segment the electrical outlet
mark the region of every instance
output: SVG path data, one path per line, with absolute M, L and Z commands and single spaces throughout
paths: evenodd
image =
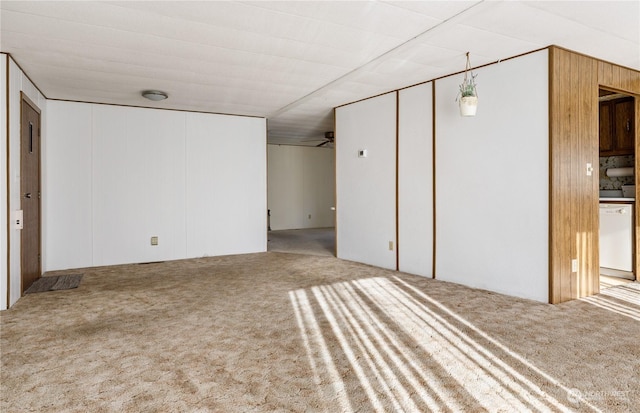
M 574 273 L 578 272 L 578 260 L 576 259 L 572 259 L 571 264 L 571 271 Z
M 157 246 L 158 244 L 158 236 L 152 236 L 150 241 L 152 246 Z
M 394 243 L 393 241 L 389 241 L 389 250 L 392 251 L 393 251 L 394 247 Z

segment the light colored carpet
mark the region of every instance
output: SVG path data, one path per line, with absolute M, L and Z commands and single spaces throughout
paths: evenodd
M 207 258 L 154 264 L 83 269 L 84 278 L 78 289 L 26 295 L 11 309 L 0 313 L 1 383 L 1 412 L 360 412 L 423 411 L 464 412 L 584 411 L 629 412 L 640 406 L 640 290 L 637 283 L 607 289 L 600 296 L 553 306 L 326 257 L 272 253 Z
M 335 256 L 335 228 L 314 228 L 312 229 L 280 230 L 268 232 L 268 251 L 327 256 Z

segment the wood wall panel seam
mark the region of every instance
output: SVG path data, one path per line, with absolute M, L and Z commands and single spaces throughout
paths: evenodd
M 553 97 L 555 73 L 553 62 L 554 62 L 554 49 L 549 47 L 548 54 L 548 120 L 548 143 L 549 147 L 548 160 L 549 177 L 548 182 L 548 264 L 548 303 L 555 303 L 555 293 L 557 289 L 555 285 L 556 277 L 551 277 L 554 272 L 554 260 L 553 247 L 555 238 L 553 230 L 554 226 L 553 205 L 554 198 L 552 181 L 554 174 L 554 167 L 553 156 L 554 158 L 553 141 L 554 132 L 553 127 L 554 123 L 551 121 L 553 114 L 553 106 L 555 101 Z
M 400 157 L 399 153 L 400 149 L 399 144 L 399 125 L 400 121 L 399 117 L 400 103 L 400 93 L 396 91 L 396 113 L 395 144 L 396 148 L 395 155 L 395 223 L 396 230 L 395 239 L 396 271 L 400 271 L 400 258 L 399 239 L 400 235 L 399 216 L 399 167 Z
M 338 188 L 337 179 L 338 174 L 337 171 L 337 147 L 339 143 L 339 139 L 336 140 L 337 137 L 336 108 L 333 108 L 333 120 L 334 142 L 334 149 L 333 154 L 334 162 L 333 167 L 334 165 L 334 235 L 334 253 L 335 257 L 338 257 L 338 219 L 337 221 L 338 213 L 338 201 L 337 192 Z
M 10 237 L 11 233 L 11 222 L 10 195 L 10 104 L 9 100 L 10 94 L 10 76 L 9 72 L 10 68 L 10 56 L 7 54 L 6 61 L 6 91 L 5 100 L 6 98 L 6 200 L 7 214 L 6 218 L 7 222 L 6 245 L 7 245 L 6 268 L 7 287 L 6 296 L 6 308 L 10 308 L 10 291 L 11 281 L 10 277 L 11 269 L 10 265 L 11 261 Z
M 432 226 L 432 278 L 436 280 L 436 201 L 436 118 L 436 81 L 432 81 L 432 86 Z

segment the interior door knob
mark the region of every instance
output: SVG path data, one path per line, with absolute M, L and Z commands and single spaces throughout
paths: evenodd
M 31 196 L 31 193 L 25 193 L 24 196 L 25 198 L 29 198 L 30 200 Z

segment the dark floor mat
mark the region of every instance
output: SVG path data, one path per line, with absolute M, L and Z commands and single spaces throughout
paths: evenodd
M 35 281 L 25 292 L 25 294 L 50 291 L 73 289 L 78 287 L 82 279 L 82 275 L 62 275 L 60 276 L 52 276 L 42 277 Z

